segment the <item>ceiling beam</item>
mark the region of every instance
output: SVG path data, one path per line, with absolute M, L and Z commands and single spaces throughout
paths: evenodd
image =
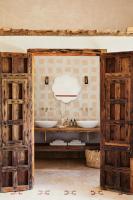
M 106 31 L 89 30 L 57 30 L 39 30 L 21 29 L 4 28 L 0 28 L 0 36 L 133 36 L 133 32 L 129 32 L 131 33 L 124 31 L 126 32 L 118 31 L 120 30 L 115 31 L 105 30 Z

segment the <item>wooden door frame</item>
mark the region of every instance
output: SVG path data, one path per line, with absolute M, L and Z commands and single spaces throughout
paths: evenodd
M 27 51 L 29 60 L 32 60 L 32 57 L 35 56 L 41 56 L 39 55 L 48 56 L 99 56 L 103 53 L 105 53 L 108 51 L 105 49 L 28 49 Z M 30 64 L 32 64 L 31 61 Z
M 36 56 L 99 56 L 99 58 L 102 54 L 107 52 L 107 50 L 105 49 L 29 49 L 27 50 L 28 58 L 28 65 L 30 65 L 32 70 L 32 80 L 33 98 L 32 100 L 34 106 L 34 81 L 34 79 L 33 81 L 34 75 L 34 61 L 33 57 Z M 32 170 L 33 168 L 33 178 L 34 176 L 35 163 L 34 152 L 34 127 L 33 128 L 32 126 L 33 132 L 33 137 L 32 135 L 33 141 L 33 153 L 32 157 L 33 163 Z M 34 123 L 34 107 L 33 105 L 33 121 Z M 33 126 L 34 126 L 34 124 L 33 122 Z M 100 74 L 99 75 L 100 77 Z

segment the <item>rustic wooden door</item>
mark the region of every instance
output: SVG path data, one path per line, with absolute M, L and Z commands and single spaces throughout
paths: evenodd
M 133 52 L 124 52 L 122 53 L 106 53 L 101 56 L 101 177 L 101 187 L 105 189 L 112 189 L 119 190 L 125 192 L 133 192 Z
M 32 93 L 32 74 L 31 65 L 28 64 L 28 59 L 26 54 L 14 53 L 0 53 L 0 191 L 2 192 L 17 191 L 31 189 L 33 184 L 32 169 L 33 156 L 32 155 Z

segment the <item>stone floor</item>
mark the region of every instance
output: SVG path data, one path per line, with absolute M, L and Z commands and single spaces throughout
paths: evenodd
M 45 161 L 41 160 L 37 160 L 35 164 L 35 168 L 38 169 L 47 169 L 47 170 L 51 169 L 55 170 L 53 169 L 59 170 L 57 169 L 67 170 L 65 169 L 70 170 L 76 170 L 74 169 L 81 170 L 88 170 L 88 167 L 86 167 L 85 162 L 85 160 L 73 159 L 69 160 L 71 159 L 66 160 L 68 159 L 50 159 Z
M 99 170 L 86 167 L 84 162 L 82 161 L 66 160 L 52 160 L 48 161 L 37 161 L 35 167 L 36 165 L 35 176 L 35 182 L 34 189 L 29 191 L 22 192 L 16 193 L 0 194 L 0 200 L 6 200 L 10 197 L 10 200 L 133 200 L 133 196 L 131 195 L 127 195 L 116 192 L 106 191 L 101 191 L 99 187 Z

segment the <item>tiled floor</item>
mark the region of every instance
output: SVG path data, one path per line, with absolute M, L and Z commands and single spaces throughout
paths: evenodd
M 0 200 L 7 200 L 8 198 L 11 200 L 30 200 L 28 199 L 35 200 L 133 200 L 133 195 L 128 195 L 122 194 L 118 192 L 105 191 L 101 191 L 99 187 L 99 170 L 86 167 L 84 163 L 84 162 L 68 160 L 56 160 L 58 161 L 52 160 L 54 161 L 43 161 L 45 162 L 40 161 L 36 162 L 35 179 L 35 183 L 34 188 L 33 190 L 17 193 L 0 194 Z

